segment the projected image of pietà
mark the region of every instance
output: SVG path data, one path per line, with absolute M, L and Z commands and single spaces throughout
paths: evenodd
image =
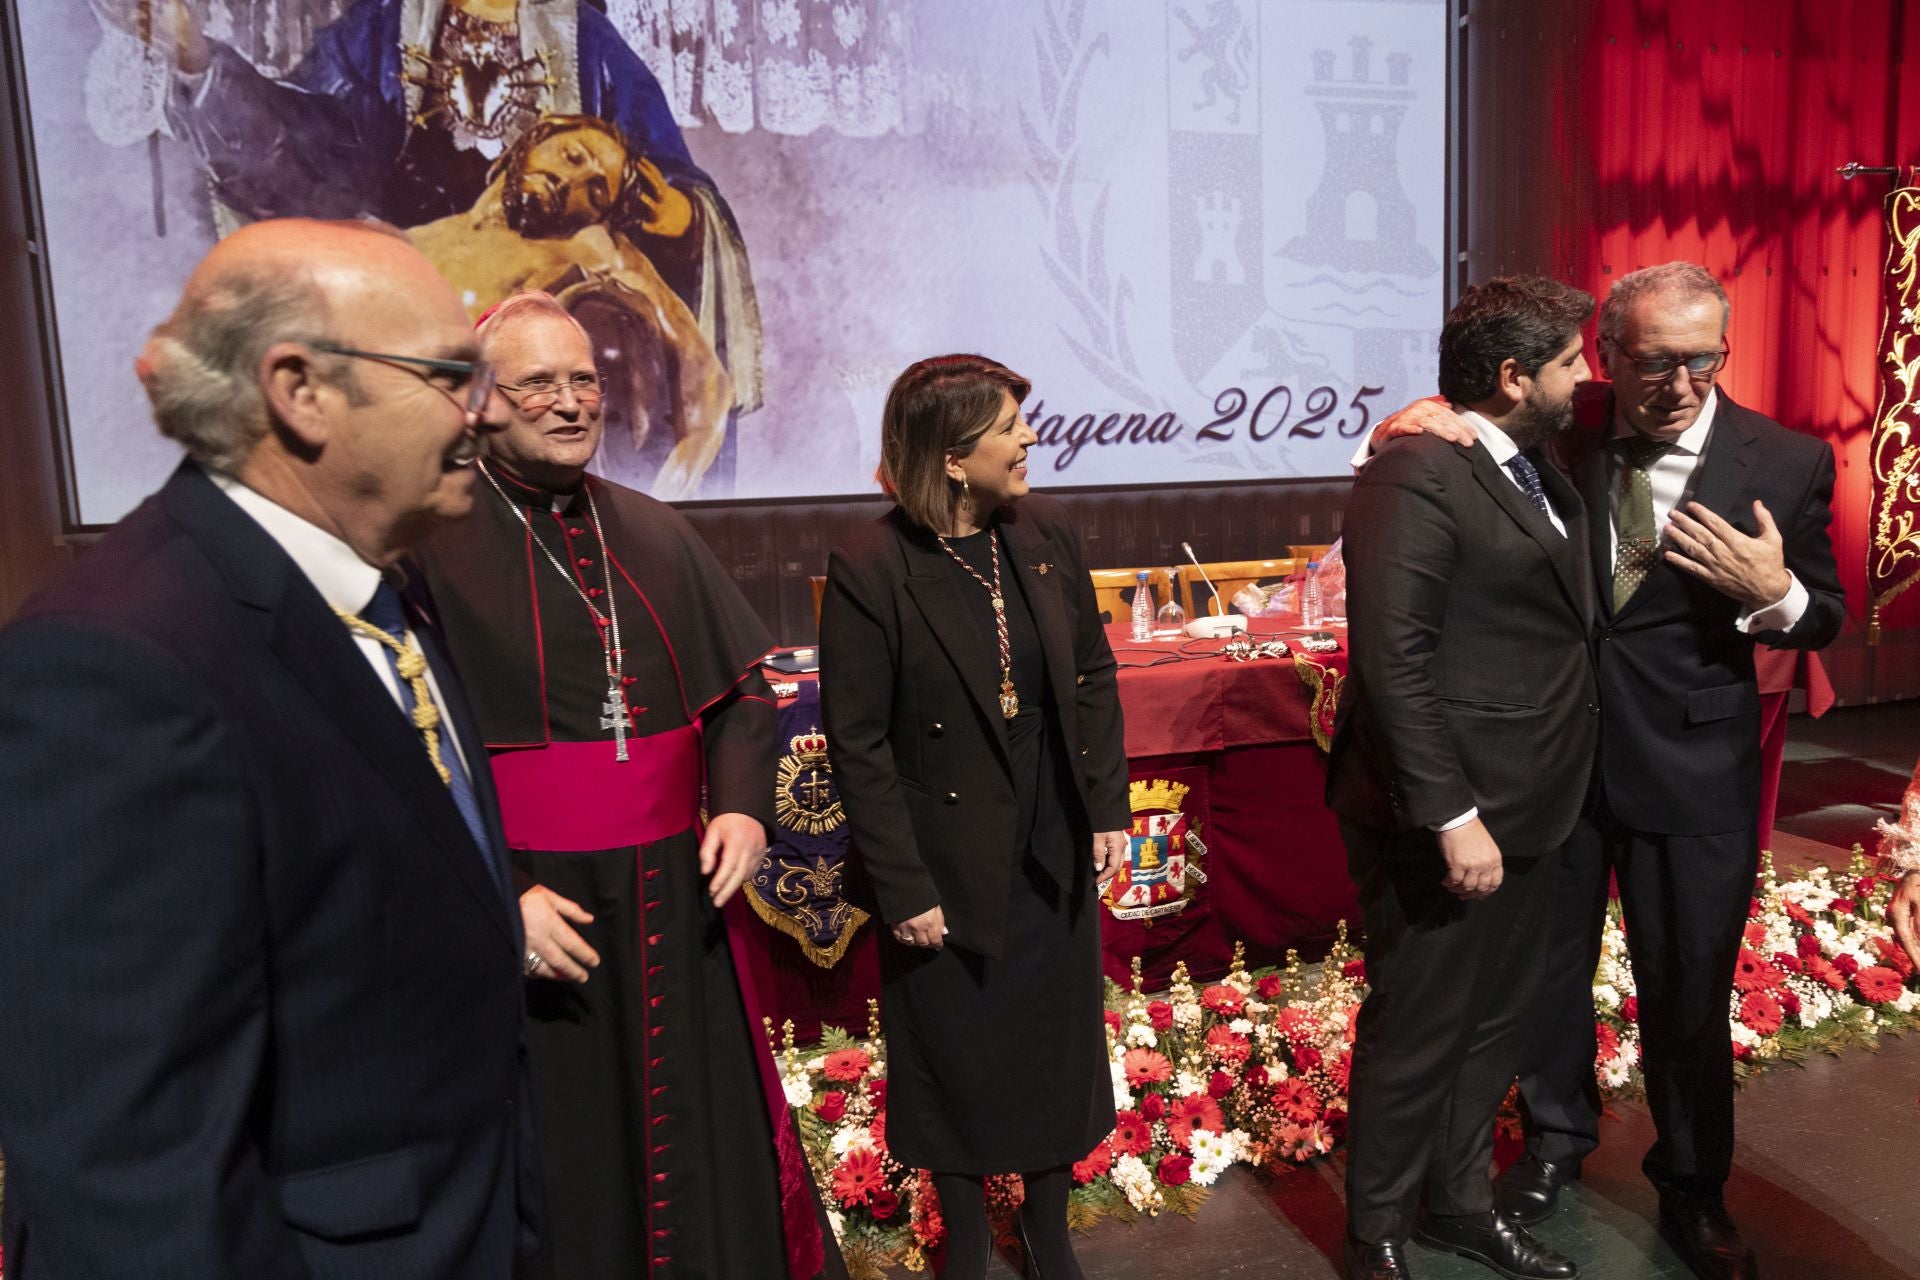
M 215 198 L 229 224 L 272 216 L 377 217 L 409 229 L 440 223 L 426 239 L 445 245 L 446 220 L 468 217 L 499 186 L 518 145 L 540 130 L 533 147 L 552 136 L 550 117 L 582 118 L 608 126 L 597 143 L 584 125 L 553 156 L 572 148 L 580 182 L 558 173 L 511 185 L 507 227 L 525 239 L 566 238 L 572 247 L 535 256 L 568 256 L 582 271 L 654 276 L 672 291 L 723 368 L 731 391 L 728 419 L 761 403 L 761 331 L 748 254 L 732 212 L 710 178 L 694 161 L 658 80 L 600 10 L 576 0 L 281 0 L 274 8 L 334 19 L 314 31 L 304 56 L 283 77 L 271 77 L 209 29 L 192 0 L 92 0 L 102 22 L 164 51 L 173 71 L 165 109 L 168 126 L 203 163 Z M 635 474 L 647 450 L 630 450 L 616 479 L 665 489 L 660 496 L 692 497 L 721 453 L 716 441 L 694 475 Z M 625 442 L 658 430 L 644 403 L 623 423 L 623 405 L 609 403 L 609 438 Z M 673 328 L 644 318 L 596 335 L 596 348 L 617 347 L 629 329 Z M 675 422 L 673 438 L 713 441 L 713 423 Z M 589 327 L 620 314 L 608 291 L 596 291 Z M 570 238 L 612 216 L 616 237 Z M 604 262 L 583 261 L 590 242 L 613 246 Z M 619 163 L 595 172 L 602 152 L 622 151 Z M 437 265 L 474 258 L 439 252 Z M 478 311 L 488 304 L 477 290 L 466 301 Z M 715 488 L 731 489 L 731 467 Z

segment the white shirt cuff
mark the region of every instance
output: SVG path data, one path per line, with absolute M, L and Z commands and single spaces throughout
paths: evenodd
M 1790 585 L 1785 597 L 1766 608 L 1740 615 L 1736 620 L 1736 628 L 1746 634 L 1788 630 L 1800 620 L 1810 603 L 1810 594 L 1797 577 L 1790 573 Z
M 1477 806 L 1451 820 L 1440 824 L 1429 826 L 1431 831 L 1438 833 L 1452 830 L 1465 825 L 1479 817 Z
M 1370 461 L 1373 452 L 1371 431 L 1360 438 L 1356 451 L 1350 460 L 1350 467 L 1357 473 Z

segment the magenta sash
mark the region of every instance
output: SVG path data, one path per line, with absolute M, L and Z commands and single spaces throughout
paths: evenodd
M 492 754 L 490 763 L 499 799 L 506 842 L 512 849 L 561 852 L 586 852 L 649 843 L 695 828 L 704 775 L 699 726 L 691 725 L 667 732 L 628 740 L 629 761 L 617 762 L 613 741 L 558 742 L 542 747 L 508 749 Z

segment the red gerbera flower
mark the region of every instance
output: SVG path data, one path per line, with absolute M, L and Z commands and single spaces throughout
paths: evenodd
M 1136 1087 L 1142 1084 L 1164 1082 L 1171 1079 L 1173 1072 L 1172 1064 L 1166 1056 L 1154 1050 L 1137 1046 L 1127 1050 L 1122 1061 L 1125 1077 L 1129 1084 Z
M 871 1057 L 866 1051 L 856 1048 L 833 1051 L 827 1055 L 823 1064 L 823 1073 L 826 1078 L 838 1082 L 851 1083 L 860 1080 L 871 1066 Z
M 1784 976 L 1773 966 L 1751 949 L 1743 946 L 1737 959 L 1734 980 L 1734 987 L 1742 993 L 1775 989 L 1784 983 Z
M 1853 977 L 1854 986 L 1863 999 L 1876 1004 L 1887 1003 L 1897 1000 L 1905 988 L 1899 974 L 1892 969 L 1882 965 L 1874 965 L 1859 970 Z
M 1803 974 L 1805 970 L 1799 955 L 1795 953 L 1782 951 L 1775 951 L 1771 958 L 1773 963 L 1786 972 L 1792 974 Z
M 1300 1009 L 1290 1006 L 1283 1009 L 1276 1015 L 1275 1024 L 1278 1031 L 1292 1043 L 1303 1044 L 1311 1040 L 1318 1030 L 1318 1023 L 1312 1016 Z
M 1321 1100 L 1315 1091 L 1297 1076 L 1281 1082 L 1274 1090 L 1272 1101 L 1275 1108 L 1282 1116 L 1296 1124 L 1307 1125 L 1317 1118 L 1320 1112 Z
M 1743 931 L 1743 939 L 1746 945 L 1757 949 L 1765 944 L 1767 936 L 1766 926 L 1758 921 L 1750 921 Z
M 1883 963 L 1892 968 L 1904 979 L 1913 975 L 1915 970 L 1913 962 L 1902 947 L 1890 938 L 1876 936 L 1873 940 L 1876 949 L 1882 957 Z
M 1106 1174 L 1111 1170 L 1113 1155 L 1107 1144 L 1103 1141 L 1084 1159 L 1073 1164 L 1071 1174 L 1073 1181 L 1079 1185 L 1085 1185 Z
M 1223 984 L 1207 986 L 1202 992 L 1201 1001 L 1204 1007 L 1229 1018 L 1238 1016 L 1244 1009 L 1245 998 L 1237 989 Z
M 1345 1093 L 1349 1089 L 1352 1054 L 1351 1050 L 1344 1050 L 1333 1059 L 1326 1067 L 1326 1073 L 1329 1079 L 1340 1092 Z
M 868 1203 L 875 1193 L 885 1188 L 884 1172 L 879 1156 L 864 1148 L 851 1150 L 833 1173 L 833 1191 L 844 1207 Z
M 1836 991 L 1843 991 L 1847 985 L 1846 977 L 1833 963 L 1818 955 L 1805 959 L 1806 975 L 1819 981 Z
M 1766 991 L 1753 991 L 1743 998 L 1740 1007 L 1740 1020 L 1758 1035 L 1769 1036 L 1781 1030 L 1784 1014 L 1781 1003 Z
M 1215 1060 L 1230 1066 L 1236 1066 L 1248 1060 L 1251 1050 L 1250 1044 L 1246 1037 L 1236 1033 L 1226 1024 L 1217 1024 L 1207 1033 L 1206 1044 L 1209 1052 Z
M 1224 1116 L 1218 1104 L 1205 1094 L 1193 1094 L 1174 1099 L 1165 1122 L 1169 1137 L 1182 1150 L 1189 1149 L 1193 1130 L 1203 1128 L 1216 1134 L 1225 1132 Z
M 888 1150 L 886 1135 L 887 1117 L 885 1112 L 881 1111 L 876 1113 L 869 1125 L 869 1132 L 877 1150 L 884 1151 Z
M 1137 1156 L 1145 1154 L 1151 1146 L 1151 1126 L 1139 1112 L 1132 1110 L 1122 1110 L 1117 1113 L 1115 1127 L 1107 1144 L 1115 1156 L 1133 1155 Z
M 1619 1052 L 1620 1040 L 1618 1033 L 1610 1026 L 1604 1023 L 1596 1023 L 1597 1060 L 1604 1062 L 1611 1059 Z
M 1789 901 L 1783 905 L 1788 918 L 1802 925 L 1809 926 L 1813 925 L 1813 917 L 1808 911 L 1797 903 Z

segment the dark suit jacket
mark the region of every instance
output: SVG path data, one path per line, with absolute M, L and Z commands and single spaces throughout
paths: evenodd
M 949 559 L 930 533 L 913 526 L 897 508 L 831 553 L 821 619 L 821 695 L 832 768 L 850 827 L 856 877 L 851 889 L 891 925 L 941 905 L 952 945 L 998 956 L 1014 862 L 1016 801 L 998 692 L 998 659 L 974 623 Z M 1085 812 L 1075 834 L 1091 856 L 1091 833 L 1128 828 L 1131 823 L 1116 664 L 1104 633 L 1076 536 L 1057 500 L 1029 494 L 1002 518 L 1010 561 L 1034 613 L 1064 738 Z
M 8 1280 L 275 1280 L 284 1276 L 368 1280 L 506 1280 L 514 1253 L 522 946 L 487 769 L 473 772 L 493 848 L 478 850 L 410 724 L 312 584 L 272 539 L 197 469 L 186 465 L 0 634 L 0 789 L 8 810 L 0 847 L 0 1146 L 7 1159 L 4 1241 Z M 430 626 L 415 624 L 474 765 L 485 766 L 481 740 Z
M 1612 608 L 1612 566 L 1609 527 L 1611 459 L 1603 444 L 1613 433 L 1611 392 L 1603 386 L 1582 396 L 1582 428 L 1564 438 L 1563 458 L 1592 514 L 1591 570 L 1599 601 L 1594 636 L 1602 712 L 1598 777 L 1606 805 L 1629 828 L 1663 834 L 1704 835 L 1750 829 L 1757 821 L 1761 780 L 1759 702 L 1752 655 L 1756 639 L 1774 647 L 1820 648 L 1836 637 L 1844 617 L 1844 599 L 1828 534 L 1835 469 L 1827 442 L 1799 434 L 1740 406 L 1721 389 L 1707 448 L 1695 474 L 1693 498 L 1749 535 L 1758 533 L 1751 503 L 1762 500 L 1783 534 L 1787 566 L 1810 592 L 1809 606 L 1791 631 L 1747 636 L 1735 628 L 1741 605 L 1662 560 L 1616 616 Z
M 1596 695 L 1588 642 L 1591 584 L 1585 567 L 1586 523 L 1580 499 L 1550 465 L 1541 468 L 1543 484 L 1568 530 L 1563 538 L 1480 444 L 1465 449 L 1425 435 L 1394 441 L 1376 455 L 1356 480 L 1344 524 L 1351 662 L 1329 758 L 1328 804 L 1349 823 L 1376 830 L 1429 827 L 1476 808 L 1506 857 L 1548 854 L 1567 837 L 1583 805 L 1597 737 Z

